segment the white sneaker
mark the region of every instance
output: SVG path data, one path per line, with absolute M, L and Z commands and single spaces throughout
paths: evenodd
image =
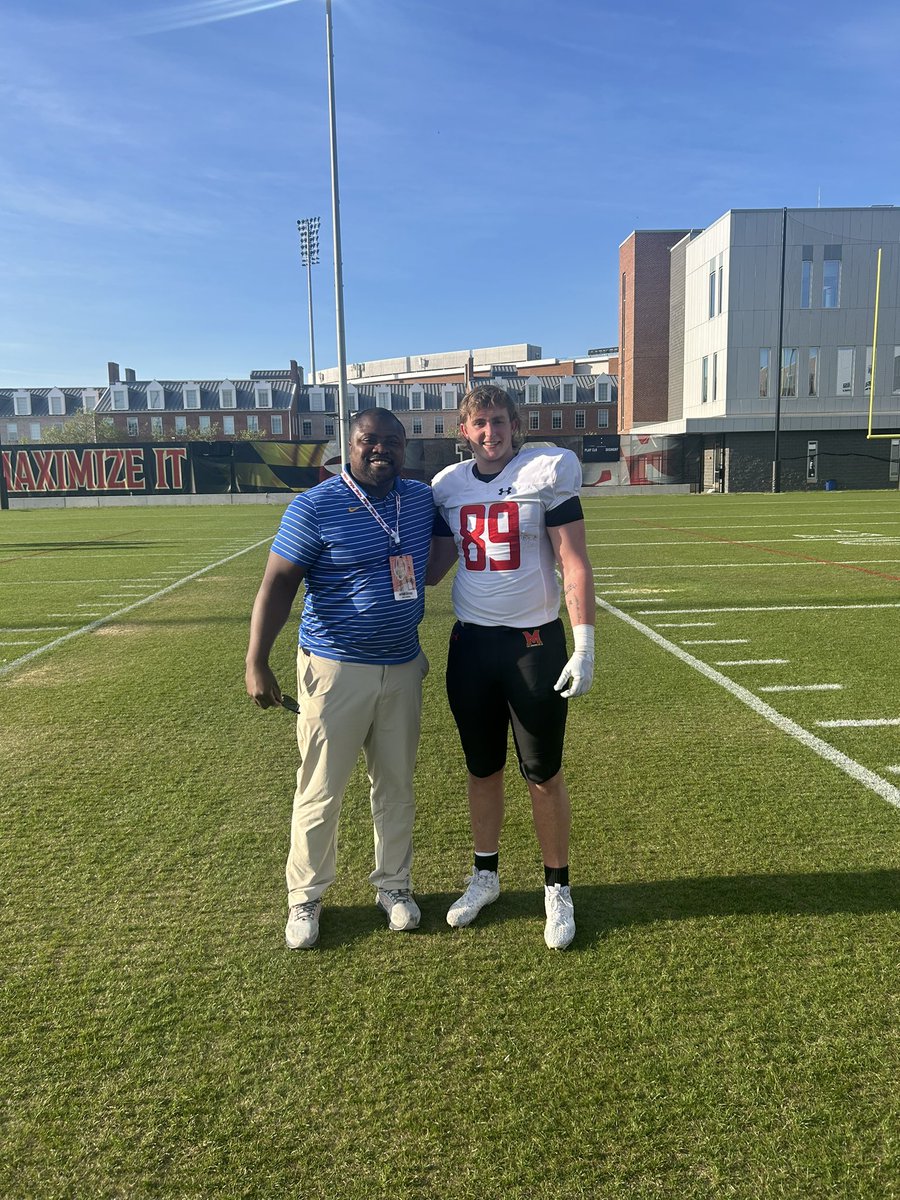
M 482 908 L 496 900 L 500 893 L 499 875 L 497 871 L 475 870 L 471 876 L 467 877 L 467 888 L 463 895 L 455 901 L 448 911 L 446 919 L 449 925 L 456 928 L 468 926 L 475 918 Z
M 388 916 L 389 927 L 390 931 L 410 931 L 418 928 L 421 917 L 421 911 L 414 898 L 410 889 L 378 889 L 376 895 L 376 903 Z
M 565 949 L 572 941 L 575 935 L 574 909 L 569 886 L 556 884 L 544 887 L 546 920 L 544 935 L 546 945 L 551 949 Z
M 319 919 L 322 907 L 321 899 L 294 904 L 290 908 L 285 933 L 286 945 L 291 949 L 310 949 L 317 943 L 319 935 Z

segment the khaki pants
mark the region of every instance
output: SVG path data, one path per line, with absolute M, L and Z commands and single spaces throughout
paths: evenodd
M 381 666 L 337 662 L 300 650 L 298 657 L 298 703 L 297 736 L 301 759 L 294 798 L 290 850 L 286 871 L 289 905 L 319 898 L 335 878 L 338 823 L 344 791 L 362 749 L 367 766 L 374 831 L 375 869 L 369 878 L 377 888 L 410 888 L 414 812 L 413 777 L 420 730 L 422 682 L 429 668 L 424 652 L 408 664 Z

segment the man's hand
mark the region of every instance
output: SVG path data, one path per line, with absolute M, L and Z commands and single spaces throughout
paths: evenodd
M 264 709 L 281 705 L 282 699 L 282 694 L 275 675 L 267 664 L 258 665 L 248 663 L 245 672 L 245 685 L 248 694 L 258 706 Z
M 574 651 L 555 684 L 554 690 L 560 692 L 563 698 L 571 698 L 585 694 L 592 686 L 594 670 L 594 625 L 578 625 L 573 627 Z

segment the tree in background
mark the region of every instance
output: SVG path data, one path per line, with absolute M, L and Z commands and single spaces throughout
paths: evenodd
M 45 427 L 42 432 L 41 441 L 51 443 L 83 444 L 88 443 L 111 443 L 121 440 L 113 422 L 108 418 L 98 418 L 95 412 L 78 411 L 59 426 Z

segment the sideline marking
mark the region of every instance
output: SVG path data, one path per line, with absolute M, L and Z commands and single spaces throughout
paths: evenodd
M 0 633 L 5 634 L 33 632 L 40 632 L 59 631 L 69 627 L 56 625 L 54 626 L 28 627 L 0 627 Z
M 820 721 L 816 722 L 817 726 L 825 728 L 861 728 L 895 726 L 900 726 L 900 718 L 877 718 L 873 719 L 844 719 Z
M 842 690 L 844 685 L 839 683 L 822 683 L 818 684 L 782 685 L 774 685 L 761 687 L 756 690 L 764 693 L 818 691 Z
M 842 610 L 859 610 L 900 608 L 900 602 L 877 602 L 868 604 L 798 605 L 746 606 L 658 610 L 652 615 L 673 615 L 734 612 L 777 612 Z
M 134 603 L 102 616 L 96 620 L 67 633 L 5 665 L 0 667 L 0 678 L 23 664 L 48 651 L 76 637 L 89 632 L 167 594 L 202 575 L 227 563 L 272 541 L 275 535 L 266 538 L 186 576 L 165 587 L 149 596 L 143 597 Z
M 776 710 L 756 695 L 675 644 L 648 626 L 597 596 L 596 601 L 603 610 L 623 621 L 648 638 L 661 648 L 672 654 L 710 680 L 722 687 L 737 699 L 783 732 L 793 737 L 805 746 L 895 807 L 900 809 L 900 789 Z M 900 717 L 895 723 L 900 724 Z
M 694 622 L 657 622 L 657 628 L 683 628 L 706 627 L 713 627 L 719 623 L 711 621 L 698 621 Z
M 681 645 L 725 645 L 748 644 L 750 639 L 744 638 L 736 638 L 732 639 L 693 639 L 682 641 Z

